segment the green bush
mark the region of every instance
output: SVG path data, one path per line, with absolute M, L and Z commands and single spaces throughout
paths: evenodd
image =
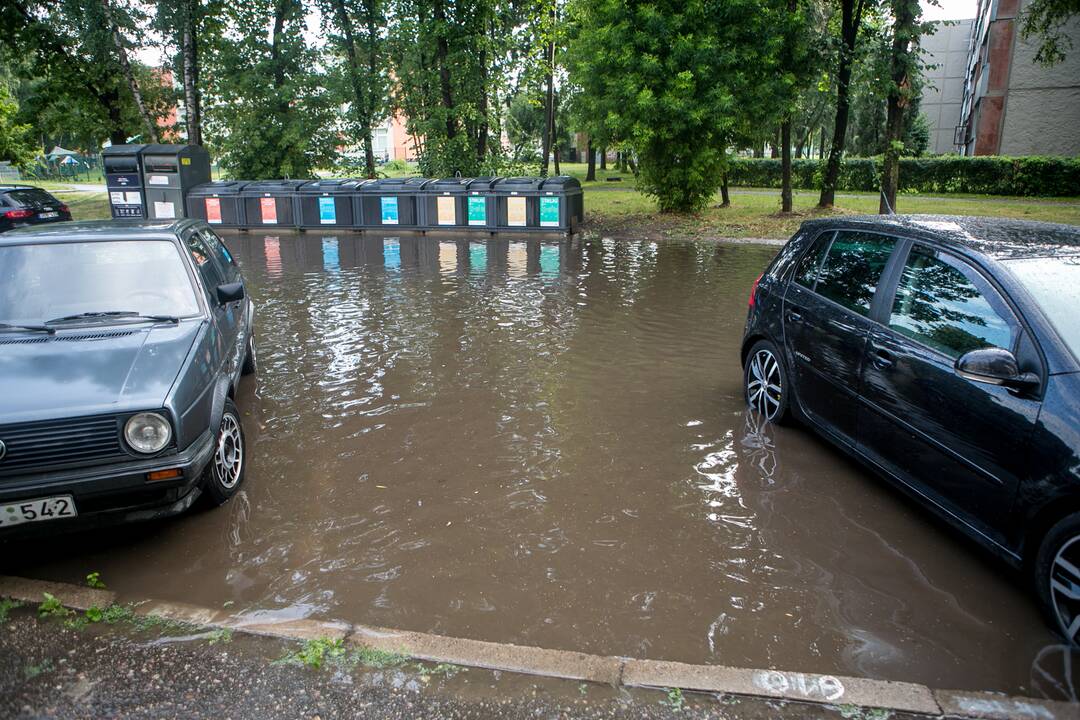
M 1022 196 L 1080 196 L 1080 158 L 979 156 L 975 157 L 943 156 L 926 158 L 901 158 L 899 191 L 910 193 L 962 193 Z M 729 164 L 728 177 L 729 185 L 779 188 L 781 184 L 781 160 L 769 158 L 736 158 Z M 843 160 L 837 190 L 874 191 L 879 188 L 881 157 L 869 158 L 851 158 Z M 824 161 L 816 159 L 793 159 L 792 164 L 792 179 L 794 187 L 812 189 L 820 187 Z

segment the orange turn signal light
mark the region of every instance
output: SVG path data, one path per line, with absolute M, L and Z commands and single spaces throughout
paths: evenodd
M 173 479 L 182 477 L 182 470 L 179 468 L 175 468 L 171 469 L 161 470 L 148 473 L 146 477 L 147 481 L 157 481 Z

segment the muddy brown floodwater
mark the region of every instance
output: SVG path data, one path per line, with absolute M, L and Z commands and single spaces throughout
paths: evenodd
M 697 243 L 496 241 L 285 233 L 226 235 L 257 303 L 259 374 L 240 394 L 249 446 L 246 486 L 229 505 L 154 525 L 122 528 L 4 550 L 3 569 L 50 579 L 78 580 L 93 569 L 120 593 L 258 610 L 270 616 L 337 618 L 452 635 L 606 654 L 843 674 L 922 682 L 938 687 L 1012 691 L 1062 698 L 1071 695 L 1070 657 L 1049 633 L 1017 579 L 879 480 L 803 429 L 762 427 L 743 406 L 738 352 L 749 287 L 776 247 Z

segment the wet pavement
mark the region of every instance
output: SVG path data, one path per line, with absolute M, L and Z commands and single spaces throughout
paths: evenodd
M 255 233 L 226 236 L 258 305 L 259 374 L 240 393 L 249 449 L 246 487 L 227 507 L 152 525 L 3 548 L 0 570 L 68 582 L 98 570 L 113 590 L 217 607 L 251 608 L 271 617 L 318 617 L 600 654 L 841 674 L 1068 699 L 1074 696 L 1071 658 L 1047 630 L 1017 578 L 805 429 L 761 427 L 743 406 L 738 352 L 749 287 L 776 247 L 698 243 L 504 240 Z

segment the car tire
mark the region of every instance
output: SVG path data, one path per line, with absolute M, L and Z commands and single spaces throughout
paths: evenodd
M 238 490 L 243 482 L 246 469 L 246 444 L 240 416 L 236 406 L 231 399 L 226 399 L 220 424 L 215 438 L 213 455 L 204 475 L 203 489 L 213 505 L 220 506 L 229 500 Z
M 780 424 L 789 419 L 789 377 L 780 352 L 774 343 L 768 340 L 759 340 L 751 348 L 746 357 L 744 372 L 744 398 L 751 409 L 760 413 L 768 422 Z
M 1080 513 L 1074 513 L 1059 521 L 1048 531 L 1038 549 L 1032 568 L 1034 587 L 1042 610 L 1047 620 L 1056 631 L 1074 645 L 1080 645 Z
M 248 340 L 244 358 L 241 370 L 241 374 L 245 376 L 255 374 L 257 370 L 257 357 L 254 339 L 254 335 L 250 335 Z

